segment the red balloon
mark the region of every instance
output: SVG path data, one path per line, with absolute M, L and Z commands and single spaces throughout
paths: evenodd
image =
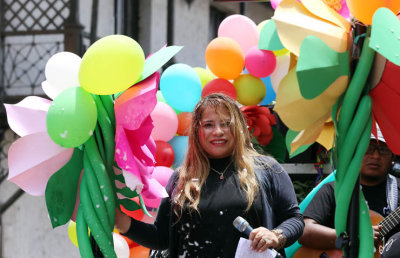
M 174 153 L 173 149 L 170 144 L 164 141 L 158 141 L 155 141 L 156 145 L 156 158 L 155 156 L 156 164 L 154 165 L 159 166 L 161 166 L 170 167 L 173 163 L 175 156 L 174 158 Z
M 192 113 L 190 112 L 182 112 L 177 115 L 178 117 L 178 125 L 177 134 L 183 136 L 188 136 L 189 126 L 191 125 L 192 119 Z
M 208 82 L 204 87 L 202 91 L 202 95 L 203 99 L 204 97 L 213 93 L 222 93 L 228 96 L 234 100 L 237 98 L 236 89 L 233 85 L 232 83 L 225 79 L 220 78 L 216 78 Z

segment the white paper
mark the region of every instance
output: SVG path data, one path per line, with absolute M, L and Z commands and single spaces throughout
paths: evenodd
M 236 258 L 275 258 L 277 254 L 278 253 L 274 250 L 268 249 L 263 252 L 256 252 L 250 249 L 252 240 L 251 242 L 250 240 L 244 238 L 240 238 L 236 252 L 235 257 Z

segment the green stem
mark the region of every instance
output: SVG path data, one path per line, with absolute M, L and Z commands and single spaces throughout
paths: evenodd
M 114 222 L 110 220 L 108 214 L 103 196 L 101 192 L 100 187 L 97 180 L 87 155 L 87 151 L 85 148 L 84 159 L 84 172 L 83 176 L 84 176 L 88 186 L 88 188 L 92 202 L 96 208 L 95 209 L 96 214 L 100 221 L 103 227 L 106 232 L 113 231 L 113 226 Z
M 83 177 L 81 183 L 80 200 L 84 209 L 84 217 L 88 224 L 91 231 L 91 235 L 93 236 L 101 251 L 105 257 L 116 257 L 115 250 L 114 252 L 113 244 L 112 231 L 108 232 L 104 230 L 95 212 L 89 196 L 88 187 L 86 177 Z
M 76 227 L 77 235 L 79 250 L 81 257 L 93 258 L 94 257 L 89 238 L 88 233 L 88 227 L 83 214 L 83 209 L 82 204 L 80 204 L 78 210 L 76 222 Z
M 106 206 L 109 217 L 113 226 L 115 219 L 115 193 L 112 186 L 115 185 L 111 183 L 111 181 L 106 170 L 106 168 L 101 157 L 94 139 L 93 137 L 90 137 L 88 141 L 84 144 L 87 150 L 87 154 L 89 158 L 92 167 L 94 171 L 102 193 Z

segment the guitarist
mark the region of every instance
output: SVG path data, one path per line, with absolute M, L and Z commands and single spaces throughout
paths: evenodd
M 394 159 L 394 155 L 388 147 L 379 129 L 377 140 L 372 134 L 368 149 L 362 161 L 360 172 L 360 181 L 365 198 L 370 209 L 385 217 L 399 206 L 399 183 L 398 179 L 388 173 L 391 168 Z M 306 247 L 326 250 L 331 249 L 335 249 L 336 233 L 334 227 L 335 202 L 334 195 L 334 182 L 324 184 L 321 188 L 315 195 L 310 203 L 304 212 L 304 216 L 305 228 L 302 236 L 299 240 L 299 243 Z M 382 226 L 373 226 L 375 243 L 381 237 L 380 230 Z M 399 232 L 399 225 L 389 233 Z

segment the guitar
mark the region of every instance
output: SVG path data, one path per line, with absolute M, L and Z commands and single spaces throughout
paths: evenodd
M 380 231 L 381 236 L 384 237 L 393 229 L 400 223 L 400 205 L 396 210 L 391 213 L 385 218 L 384 218 L 378 213 L 374 211 L 370 210 L 369 212 L 372 225 L 381 225 L 382 227 Z M 335 249 L 325 250 L 306 247 L 302 245 L 297 251 L 292 258 L 318 258 L 323 257 L 336 258 L 343 257 L 343 252 L 339 249 Z M 381 253 L 383 250 L 383 245 L 382 240 L 377 244 L 375 253 L 373 258 L 379 258 Z

